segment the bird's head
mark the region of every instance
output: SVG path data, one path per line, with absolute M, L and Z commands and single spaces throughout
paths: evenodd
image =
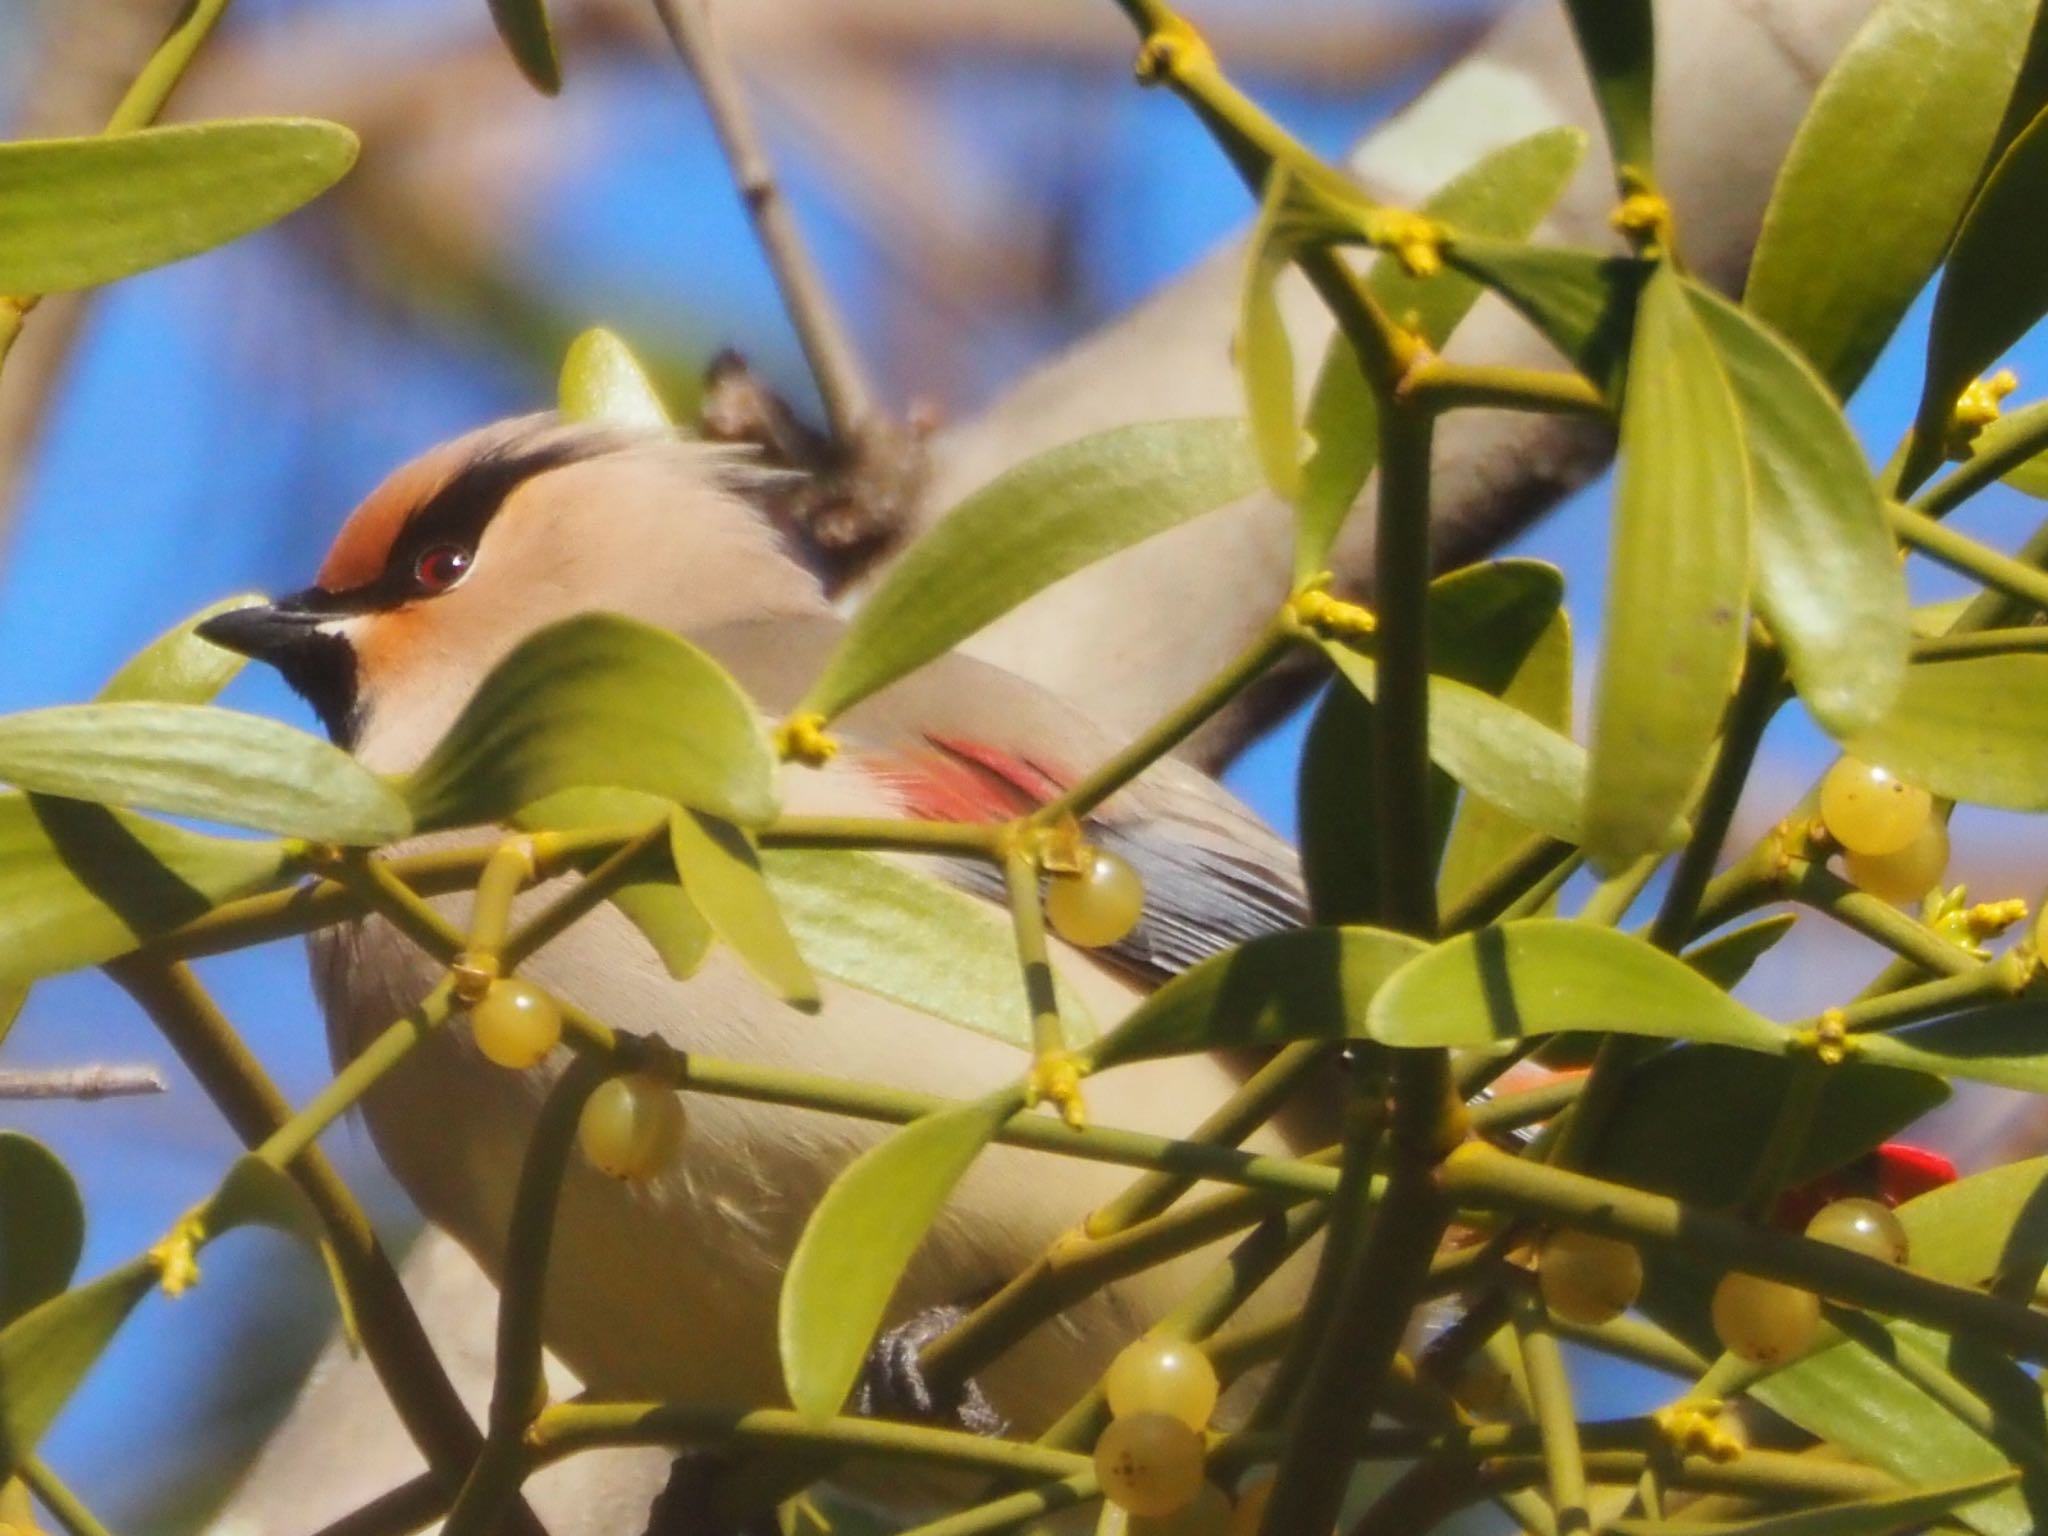
M 409 768 L 438 739 L 490 668 L 527 635 L 556 620 L 585 611 L 618 612 L 683 633 L 739 619 L 822 612 L 825 604 L 813 575 L 786 555 L 772 526 L 745 498 L 762 474 L 732 452 L 665 434 L 565 424 L 550 415 L 497 423 L 436 447 L 393 473 L 349 516 L 311 586 L 273 602 L 231 611 L 208 621 L 198 632 L 219 645 L 275 666 L 312 705 L 335 740 L 387 772 Z

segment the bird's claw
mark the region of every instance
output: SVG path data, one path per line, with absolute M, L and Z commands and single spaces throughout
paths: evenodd
M 970 1379 L 955 1389 L 936 1393 L 919 1360 L 925 1347 L 965 1319 L 968 1309 L 955 1304 L 931 1307 L 881 1335 L 872 1348 L 855 1389 L 853 1410 L 864 1417 L 907 1419 L 958 1427 L 974 1434 L 1001 1435 L 1008 1427 L 977 1383 Z

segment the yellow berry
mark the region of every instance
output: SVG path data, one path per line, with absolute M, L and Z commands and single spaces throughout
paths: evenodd
M 1714 1331 L 1724 1348 L 1741 1359 L 1755 1364 L 1776 1365 L 1804 1353 L 1816 1338 L 1820 1321 L 1820 1300 L 1813 1292 L 1733 1271 L 1720 1281 L 1712 1297 L 1711 1314 Z
M 1163 1413 L 1143 1413 L 1114 1419 L 1095 1443 L 1094 1462 L 1105 1498 L 1132 1515 L 1155 1517 L 1175 1514 L 1194 1501 L 1204 1479 L 1205 1447 L 1202 1435 L 1177 1418 Z
M 1644 1276 L 1642 1260 L 1634 1246 L 1622 1240 L 1574 1230 L 1563 1230 L 1552 1235 L 1545 1243 L 1538 1264 L 1538 1284 L 1548 1311 L 1570 1322 L 1591 1325 L 1607 1322 L 1628 1309 L 1640 1294 Z
M 1820 788 L 1820 815 L 1828 831 L 1848 852 L 1864 855 L 1894 854 L 1910 845 L 1932 814 L 1932 797 L 1925 789 L 1902 782 L 1883 768 L 1844 756 L 1827 773 Z
M 1132 1515 L 1127 1526 L 1127 1536 L 1232 1536 L 1232 1509 L 1228 1497 L 1212 1483 L 1204 1481 L 1191 1502 L 1173 1514 L 1155 1517 Z
M 1906 847 L 1887 854 L 1846 853 L 1843 862 L 1843 875 L 1859 888 L 1882 899 L 1902 904 L 1916 902 L 1941 881 L 1950 855 L 1950 841 L 1946 822 L 1931 813 Z
M 495 979 L 471 1010 L 471 1026 L 478 1049 L 494 1064 L 513 1069 L 525 1069 L 542 1061 L 560 1040 L 562 1024 L 559 1008 L 544 991 L 518 979 Z
M 1130 864 L 1118 855 L 1099 848 L 1083 848 L 1078 873 L 1054 873 L 1049 879 L 1045 905 L 1046 915 L 1054 931 L 1068 943 L 1085 948 L 1098 948 L 1116 944 L 1135 928 L 1143 912 L 1145 892 L 1142 880 Z
M 1228 1536 L 1258 1536 L 1275 1481 L 1269 1473 L 1253 1483 L 1240 1494 L 1235 1504 Z
M 1143 1338 L 1124 1348 L 1112 1363 L 1104 1379 L 1104 1389 L 1112 1416 L 1123 1417 L 1152 1412 L 1169 1415 L 1198 1430 L 1206 1425 L 1219 1397 L 1220 1383 L 1208 1356 L 1193 1344 L 1160 1338 Z
M 1841 1247 L 1885 1263 L 1904 1266 L 1909 1256 L 1909 1238 L 1901 1222 L 1889 1207 L 1876 1200 L 1855 1197 L 1836 1200 L 1819 1210 L 1805 1228 L 1807 1238 Z
M 613 1078 L 600 1085 L 585 1104 L 578 1126 L 579 1143 L 587 1160 L 598 1170 L 618 1179 L 638 1181 L 650 1178 L 671 1166 L 680 1152 L 686 1128 L 685 1114 L 679 1097 L 671 1087 L 652 1075 L 635 1074 Z

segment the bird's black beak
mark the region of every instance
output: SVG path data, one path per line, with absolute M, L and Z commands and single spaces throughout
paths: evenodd
M 317 588 L 261 604 L 230 610 L 206 620 L 194 628 L 196 635 L 223 648 L 276 667 L 288 684 L 311 704 L 332 737 L 339 745 L 351 746 L 359 724 L 357 671 L 353 645 L 344 637 L 322 626 L 348 610 L 339 608 L 332 595 Z
M 199 637 L 248 658 L 271 664 L 287 672 L 293 655 L 324 639 L 315 626 L 329 616 L 307 605 L 302 594 L 226 611 L 202 622 L 194 631 Z

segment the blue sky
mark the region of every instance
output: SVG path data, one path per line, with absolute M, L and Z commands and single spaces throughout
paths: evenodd
M 120 284 L 96 306 L 28 487 L 0 580 L 0 711 L 86 698 L 133 648 L 187 612 L 229 591 L 301 586 L 346 508 L 393 464 L 431 442 L 492 416 L 547 404 L 547 381 L 480 346 L 426 335 L 387 316 L 363 316 L 306 258 L 303 227 Z M 666 75 L 620 70 L 573 88 L 566 108 L 608 124 L 620 149 L 561 175 L 538 200 L 516 263 L 580 320 L 611 322 L 676 345 L 730 341 L 795 393 L 803 382 L 786 326 L 697 110 Z M 286 1245 L 256 1233 L 209 1250 L 205 1285 L 181 1302 L 150 1301 L 48 1446 L 56 1466 L 117 1521 L 173 1469 L 160 1416 L 169 1392 L 232 1409 L 249 1379 L 206 1397 L 228 1339 L 259 1376 L 291 1369 L 304 1318 L 321 1315 L 317 1273 Z M 1246 217 L 1245 195 L 1183 111 L 1163 94 L 1124 90 L 1090 126 L 1097 145 L 1075 174 L 1071 213 L 1091 304 L 1118 310 L 1181 270 Z M 210 1188 L 235 1150 L 186 1078 L 162 1101 L 11 1111 L 8 1121 L 47 1139 L 80 1174 L 92 1215 L 87 1271 L 132 1255 Z M 208 963 L 204 975 L 294 1098 L 304 1098 L 325 1076 L 325 1049 L 295 945 Z M 167 1061 L 167 1052 L 109 984 L 81 976 L 39 986 L 6 1052 L 16 1066 L 95 1059 Z M 994 164 L 1029 165 L 1061 131 L 1062 81 L 1046 72 L 963 67 L 933 82 L 949 125 Z M 788 161 L 789 187 L 835 286 L 857 317 L 883 278 L 881 255 L 799 156 Z M 1582 647 L 1596 644 L 1605 482 L 1579 495 L 1518 546 L 1569 569 Z M 1922 319 L 1908 326 L 1851 413 L 1882 458 L 1911 409 Z M 1025 324 L 990 316 L 973 389 L 990 393 L 1087 319 Z M 1280 826 L 1290 826 L 1298 719 L 1245 757 L 1230 781 Z M 1343 146 L 1386 102 L 1279 94 L 1268 98 L 1297 129 L 1326 150 Z M 1964 514 L 1963 525 L 2009 545 L 2033 524 L 2036 506 L 1998 491 Z M 253 668 L 228 702 L 310 724 L 303 710 L 269 674 Z M 1771 741 L 1787 777 L 1822 761 L 1818 735 L 1793 719 Z M 330 1140 L 368 1189 L 381 1185 L 362 1137 L 350 1127 Z M 2002 822 L 1964 819 L 1962 861 L 2007 836 Z M 2048 376 L 2048 355 L 2032 341 L 2014 361 L 2030 382 Z

